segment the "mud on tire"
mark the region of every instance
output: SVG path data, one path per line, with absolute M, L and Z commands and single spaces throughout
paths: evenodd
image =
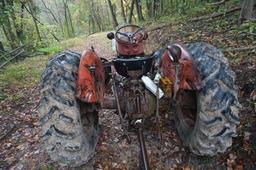
M 95 147 L 97 142 L 98 126 L 98 116 L 92 105 L 80 105 L 84 107 L 82 109 L 75 96 L 75 92 L 77 75 L 80 59 L 80 54 L 72 52 L 64 52 L 52 58 L 47 65 L 45 70 L 41 78 L 41 99 L 39 105 L 39 109 L 42 128 L 42 136 L 46 149 L 52 160 L 56 161 L 60 164 L 66 166 L 75 167 L 87 163 L 90 158 L 94 155 Z
M 196 106 L 192 109 L 195 109 L 194 125 L 191 126 L 185 121 L 184 116 L 187 108 L 181 109 L 183 106 L 178 104 L 175 115 L 176 125 L 180 136 L 184 142 L 190 149 L 194 153 L 198 155 L 208 155 L 212 156 L 226 151 L 226 149 L 232 145 L 232 137 L 236 136 L 236 126 L 239 122 L 238 112 L 241 106 L 239 105 L 237 94 L 238 90 L 234 83 L 235 83 L 235 74 L 229 67 L 227 60 L 221 51 L 211 45 L 204 43 L 195 43 L 187 46 L 188 51 L 192 54 L 193 61 L 199 70 L 202 78 L 202 89 L 198 92 L 194 94 L 184 91 L 182 95 L 194 96 L 195 102 L 189 104 Z

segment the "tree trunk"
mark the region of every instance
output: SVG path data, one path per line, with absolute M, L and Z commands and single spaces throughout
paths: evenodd
M 126 17 L 126 22 L 128 22 L 128 20 L 130 9 L 130 4 L 129 6 L 130 1 L 128 0 L 123 0 L 124 4 L 125 13 Z
M 143 15 L 142 12 L 142 7 L 141 0 L 136 0 L 136 4 L 135 2 L 136 5 L 137 13 L 139 21 L 144 21 Z
M 160 12 L 159 12 L 162 16 L 164 9 L 164 0 L 160 0 Z
M 108 0 L 108 3 L 112 17 L 113 26 L 114 28 L 118 26 L 118 21 L 117 23 L 116 15 L 113 8 L 111 1 L 112 0 Z
M 59 10 L 57 10 L 57 15 L 56 13 L 57 17 L 56 18 L 58 22 L 60 25 L 63 37 L 65 36 L 64 29 L 64 25 L 62 21 L 62 16 Z M 58 4 L 57 4 L 56 0 L 54 0 L 55 8 L 58 8 Z
M 14 27 L 14 31 L 16 34 L 17 41 L 22 44 L 23 42 L 23 26 L 24 10 L 25 6 L 22 2 L 21 6 L 20 19 L 21 20 L 19 25 L 17 22 L 17 19 L 16 14 L 14 10 L 12 10 L 10 16 L 11 14 L 12 23 Z M 14 5 L 13 2 L 8 5 L 12 5 L 12 6 Z
M 102 30 L 100 22 L 95 12 L 96 9 L 94 5 L 94 1 L 93 0 L 89 1 L 91 2 L 90 5 L 91 5 L 90 10 L 90 11 L 93 21 L 94 25 L 96 23 L 99 29 L 100 32 Z
M 45 25 L 39 21 L 36 17 L 34 13 L 36 11 L 32 11 L 25 6 L 24 7 L 29 14 L 30 14 L 33 19 L 34 23 L 35 21 L 37 26 L 37 22 L 38 23 L 42 25 Z M 50 34 L 53 36 L 56 41 L 60 42 L 60 40 L 56 37 L 54 33 L 49 30 Z M 38 32 L 37 32 L 41 40 L 41 38 L 40 33 L 38 29 Z M 21 1 L 20 1 L 23 5 L 25 3 Z
M 72 36 L 75 36 L 75 31 L 73 25 L 73 23 L 70 11 L 68 4 L 66 4 L 68 17 L 69 18 L 69 22 L 71 29 Z
M 64 25 L 66 34 L 69 39 L 71 36 L 70 29 L 69 28 L 68 17 L 67 13 L 66 2 L 63 0 L 62 3 L 63 1 L 64 9 Z
M 161 4 L 160 0 L 153 0 L 152 7 L 152 17 L 154 17 L 154 18 L 158 16 L 159 16 L 160 10 L 160 2 Z
M 47 8 L 46 2 L 45 4 L 44 0 L 41 0 L 41 1 L 43 5 L 46 9 L 47 10 L 47 12 L 48 10 L 51 15 L 53 19 L 56 23 L 57 24 L 59 25 L 59 22 L 56 17 L 52 11 L 48 6 Z M 56 2 L 56 1 L 55 0 L 55 2 Z
M 102 0 L 98 0 L 97 11 L 99 19 L 101 26 L 101 31 L 102 31 L 106 30 L 106 26 L 105 22 L 106 20 L 106 16 L 104 12 L 104 9 L 102 5 L 102 1 L 101 3 Z M 104 18 L 105 19 L 102 19 L 102 15 Z
M 17 36 L 18 36 L 20 40 L 22 40 L 24 36 L 23 33 L 24 35 L 23 25 L 24 27 L 24 19 L 23 21 L 24 16 L 25 4 L 22 3 L 21 6 L 21 15 L 20 13 L 21 23 L 19 29 L 18 33 L 17 31 Z
M 13 50 L 14 49 L 16 48 L 18 44 L 17 37 L 15 33 L 15 31 L 13 31 L 13 29 L 12 24 L 10 19 L 12 16 L 13 15 L 6 14 L 5 19 L 4 18 L 2 23 L 3 24 L 1 24 L 5 35 L 7 40 Z M 13 1 L 9 0 L 11 1 L 1 0 L 2 6 L 1 4 L 1 8 L 0 10 L 4 10 L 7 6 L 12 7 L 13 7 Z
M 5 29 L 5 25 L 2 25 L 2 28 L 7 41 L 10 42 L 11 42 L 11 39 L 9 33 L 8 34 L 6 27 Z
M 112 18 L 111 20 L 110 17 L 110 16 L 108 8 L 106 6 L 107 11 L 106 9 L 107 21 L 107 26 L 110 22 L 111 23 Z M 107 1 L 105 0 L 105 4 L 107 4 Z
M 62 23 L 60 18 L 62 17 L 58 16 L 58 20 L 57 18 L 53 12 L 46 4 L 44 1 L 45 0 L 41 0 L 41 1 L 43 4 L 43 5 L 51 15 L 56 24 L 59 25 L 60 28 L 62 32 L 63 37 L 64 35 L 64 31 Z M 57 9 L 57 4 L 55 0 L 54 2 Z M 59 15 L 59 12 L 56 14 Z
M 94 18 L 91 16 L 92 26 L 92 33 L 95 33 L 96 31 L 96 26 Z
M 147 13 L 148 17 L 152 17 L 152 7 L 151 9 L 152 4 L 151 0 L 146 0 Z
M 156 9 L 156 0 L 151 0 L 153 1 L 151 5 L 152 5 L 151 9 L 152 7 L 152 17 L 154 17 L 155 19 L 156 13 L 155 15 Z
M 123 0 L 120 0 L 121 7 L 121 11 L 124 23 L 128 22 L 126 21 L 126 17 L 125 13 Z
M 38 26 L 38 25 L 35 13 L 33 1 L 30 1 L 28 4 L 30 13 L 32 16 L 33 21 L 35 26 L 36 31 L 38 40 L 41 41 L 42 41 L 42 40 Z
M 37 36 L 39 41 L 43 41 L 42 40 L 38 26 L 37 22 L 33 16 L 32 19 L 33 17 L 33 21 L 35 25 Z
M 3 25 L 2 26 L 4 32 L 7 40 L 8 40 L 8 42 L 13 50 L 14 49 L 17 47 L 17 43 L 16 40 L 15 35 L 12 30 L 9 19 L 7 19 L 7 22 Z
M 68 2 L 63 0 L 64 10 L 64 17 L 65 21 L 64 23 L 66 24 L 64 24 L 66 28 L 66 32 L 68 36 L 68 38 L 74 37 L 74 30 L 71 17 L 69 9 L 69 8 L 67 3 Z
M 88 25 L 88 30 L 90 36 L 91 30 L 91 18 L 89 18 Z
M 256 6 L 256 1 L 254 0 L 243 0 L 242 7 L 240 15 L 238 22 L 238 23 L 240 26 L 243 22 L 244 21 L 248 19 L 256 19 L 256 9 L 255 4 Z
M 2 42 L 0 40 L 0 53 L 4 51 L 5 51 L 4 47 Z
M 134 8 L 135 0 L 132 0 L 131 5 L 131 7 L 129 17 L 128 23 L 130 23 L 131 25 L 133 14 Z

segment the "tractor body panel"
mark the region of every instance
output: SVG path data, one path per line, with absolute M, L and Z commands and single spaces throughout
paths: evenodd
M 102 103 L 103 99 L 104 88 L 105 82 L 105 73 L 104 66 L 101 60 L 95 52 L 94 50 L 88 50 L 82 54 L 80 61 L 76 90 L 76 95 L 81 101 L 89 103 Z
M 199 90 L 201 86 L 201 79 L 200 74 L 193 62 L 192 59 L 186 49 L 180 45 L 178 45 L 182 50 L 181 57 L 177 63 L 174 62 L 170 59 L 168 49 L 164 52 L 160 62 L 161 71 L 163 75 L 163 79 L 168 79 L 164 81 L 170 81 L 173 86 L 175 85 L 175 81 L 178 85 L 178 89 L 187 90 Z M 180 68 L 176 69 L 176 67 L 177 66 Z

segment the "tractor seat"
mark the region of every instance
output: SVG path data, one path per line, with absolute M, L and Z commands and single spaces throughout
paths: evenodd
M 127 78 L 138 78 L 146 74 L 151 70 L 152 64 L 154 57 L 152 56 L 143 56 L 143 57 L 125 58 L 115 58 L 113 61 L 114 66 L 118 74 Z M 136 73 L 136 75 L 133 74 Z

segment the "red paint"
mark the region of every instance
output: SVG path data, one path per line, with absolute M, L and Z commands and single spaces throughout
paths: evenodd
M 104 71 L 104 67 L 100 59 L 97 55 L 93 50 L 87 50 L 81 57 L 80 64 L 79 66 L 77 83 L 76 96 L 81 100 L 85 102 L 92 103 L 101 103 L 103 99 L 104 87 L 105 76 Z M 89 68 L 95 68 L 95 70 L 94 71 Z
M 181 57 L 178 63 L 180 66 L 180 71 L 179 78 L 180 80 L 179 89 L 195 90 L 199 90 L 201 86 L 201 80 L 200 75 L 198 70 L 194 64 L 189 54 L 182 46 L 178 45 L 180 48 L 181 46 L 182 52 Z M 175 68 L 175 64 L 169 57 L 168 51 L 166 50 L 163 55 L 163 57 L 161 63 L 161 70 L 164 76 L 166 77 L 173 82 L 173 86 L 176 80 L 175 76 L 176 72 Z
M 117 52 L 122 55 L 128 56 L 132 55 L 130 56 L 137 55 L 142 55 L 144 53 L 144 49 L 143 44 L 142 42 L 133 44 L 121 43 L 123 42 L 117 42 Z

